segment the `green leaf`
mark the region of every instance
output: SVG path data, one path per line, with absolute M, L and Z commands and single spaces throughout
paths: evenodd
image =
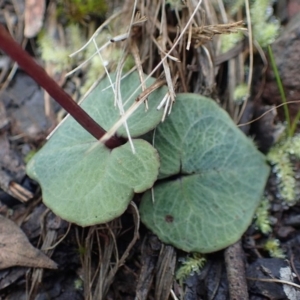
M 82 104 L 82 106 L 89 114 L 93 118 L 107 131 L 120 119 L 119 109 L 114 106 L 114 99 L 115 99 L 113 90 L 110 86 L 110 83 L 107 76 L 93 91 Z M 146 112 L 144 104 L 140 105 L 136 111 L 129 117 L 128 124 L 131 137 L 137 137 L 143 135 L 157 126 L 162 118 L 163 110 L 156 110 L 157 107 L 167 92 L 167 88 L 165 86 L 149 94 L 148 101 L 149 108 Z M 140 85 L 140 80 L 136 71 L 121 80 L 120 90 L 124 108 L 124 112 L 134 103 L 142 91 L 138 86 Z M 117 132 L 117 136 L 127 137 L 127 135 L 124 127 L 122 125 Z M 151 76 L 146 82 L 146 86 L 148 87 L 156 81 Z M 115 73 L 111 76 L 113 84 L 115 81 Z
M 141 139 L 133 140 L 136 153 L 134 155 L 128 143 L 111 151 L 101 144 L 94 147 L 97 141 L 72 118 L 68 117 L 46 144 L 30 161 L 27 166 L 27 174 L 41 184 L 44 203 L 58 215 L 64 219 L 85 226 L 107 222 L 119 216 L 124 212 L 135 193 L 140 193 L 153 186 L 158 174 L 159 162 L 157 151 L 147 142 Z M 119 111 L 114 105 L 114 95 L 112 89 L 108 88 L 109 82 L 106 77 L 88 97 L 81 106 L 103 127 L 108 130 L 120 117 Z M 155 109 L 167 91 L 165 87 L 154 92 L 148 97 L 149 103 L 149 109 L 145 113 L 145 106 L 141 105 L 130 117 L 128 122 L 131 135 L 135 137 L 145 133 L 155 127 L 160 121 L 163 113 Z M 125 109 L 134 103 L 141 90 L 134 92 L 140 84 L 136 71 L 125 78 L 121 82 L 121 94 L 124 102 L 133 92 L 133 97 L 124 105 Z M 126 136 L 124 128 L 118 130 L 119 135 Z M 148 87 L 155 80 L 151 78 L 146 81 Z M 114 82 L 115 76 L 111 76 Z
M 76 143 L 78 145 L 66 146 L 61 146 L 60 141 L 67 132 L 60 130 L 49 141 L 27 165 L 27 172 L 29 176 L 39 182 L 42 188 L 44 203 L 55 213 L 64 219 L 82 226 L 105 223 L 121 215 L 126 209 L 134 194 L 142 192 L 151 187 L 158 176 L 159 160 L 157 152 L 148 142 L 139 139 L 134 141 L 136 154 L 132 153 L 129 142 L 111 151 L 101 144 L 91 151 L 90 149 L 95 142 Z
M 160 178 L 162 179 L 155 184 L 153 194 L 149 191 L 144 194 L 140 207 L 141 219 L 161 240 L 185 251 L 206 253 L 215 251 L 224 248 L 238 240 L 250 224 L 256 208 L 260 201 L 269 172 L 269 168 L 266 164 L 264 156 L 256 149 L 252 141 L 247 138 L 236 126 L 225 111 L 210 99 L 192 94 L 179 94 L 171 114 L 166 121 L 158 126 L 155 132 L 154 145 L 158 151 L 161 159 Z

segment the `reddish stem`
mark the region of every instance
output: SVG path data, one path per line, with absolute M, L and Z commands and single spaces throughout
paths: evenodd
M 0 48 L 5 52 L 29 75 L 42 87 L 48 92 L 51 97 L 56 101 L 87 131 L 98 140 L 106 133 L 104 129 L 89 116 L 67 93 L 51 78 L 41 66 L 37 64 L 29 54 L 25 51 L 22 48 L 11 36 L 4 27 L 4 26 L 0 24 Z M 116 137 L 111 137 L 105 144 L 108 148 L 112 149 L 117 147 L 122 144 L 122 141 Z

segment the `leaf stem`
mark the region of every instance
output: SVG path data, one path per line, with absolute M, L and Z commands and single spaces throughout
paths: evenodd
M 57 102 L 87 131 L 98 140 L 107 132 L 85 112 L 47 73 L 41 66 L 36 63 L 33 59 L 11 36 L 7 31 L 4 26 L 0 24 L 0 48 L 5 52 L 30 76 L 42 87 L 46 90 L 53 99 Z M 122 140 L 114 136 L 105 142 L 106 146 L 111 149 L 118 147 L 122 144 Z
M 284 109 L 284 113 L 286 121 L 287 121 L 288 135 L 289 136 L 291 137 L 293 134 L 291 123 L 290 116 L 287 104 L 287 101 L 283 86 L 274 57 L 272 49 L 270 45 L 268 45 L 268 51 L 272 67 L 276 80 L 277 84 L 280 94 L 283 103 L 284 103 L 283 107 Z

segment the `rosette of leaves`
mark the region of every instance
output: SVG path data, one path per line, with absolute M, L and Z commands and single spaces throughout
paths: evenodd
M 95 147 L 96 140 L 71 118 L 66 120 L 41 150 L 32 158 L 27 167 L 28 174 L 39 182 L 42 188 L 43 200 L 56 214 L 69 221 L 84 226 L 107 222 L 121 215 L 125 210 L 135 193 L 146 191 L 142 198 L 140 209 L 141 219 L 161 240 L 183 250 L 193 252 L 211 252 L 224 248 L 239 239 L 250 223 L 261 198 L 269 170 L 263 155 L 259 153 L 252 142 L 237 128 L 228 115 L 213 100 L 193 94 L 178 94 L 171 114 L 164 123 L 159 125 L 163 112 L 156 109 L 167 92 L 166 86 L 151 94 L 148 98 L 149 108 L 147 112 L 142 104 L 128 119 L 128 126 L 137 153 L 133 154 L 128 143 L 111 150 L 99 144 Z M 120 118 L 119 112 L 114 105 L 114 94 L 108 80 L 104 79 L 85 101 L 82 106 L 104 129 L 109 130 Z M 120 86 L 125 112 L 132 104 L 140 93 L 138 73 L 133 73 L 121 80 Z M 154 129 L 153 146 L 139 137 Z M 127 137 L 125 129 L 121 126 L 117 132 L 117 136 Z M 150 85 L 155 81 L 151 77 L 145 84 Z M 154 185 L 152 193 L 149 189 Z

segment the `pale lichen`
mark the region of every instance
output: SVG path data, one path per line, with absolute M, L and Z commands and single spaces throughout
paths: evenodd
M 272 229 L 270 223 L 270 218 L 269 214 L 270 204 L 268 199 L 266 198 L 264 198 L 261 202 L 259 206 L 256 211 L 255 216 L 255 224 L 260 231 L 264 234 L 266 234 L 270 233 Z
M 235 88 L 233 96 L 234 101 L 238 104 L 244 102 L 249 96 L 249 92 L 248 85 L 246 83 L 242 83 L 238 85 Z
M 291 159 L 293 158 L 300 159 L 300 135 L 295 135 L 295 136 L 282 139 L 272 147 L 266 157 L 273 166 L 273 169 L 277 176 L 280 182 L 279 187 L 279 191 L 282 197 L 287 203 L 292 204 L 296 201 L 297 189 L 296 184 L 295 173 Z
M 269 252 L 269 255 L 274 258 L 285 258 L 285 255 L 283 251 L 280 247 L 280 243 L 279 240 L 272 238 L 271 237 L 264 245 L 264 249 Z
M 272 16 L 273 9 L 272 6 L 274 2 L 273 0 L 269 0 L 255 1 L 251 0 L 250 3 L 250 8 L 251 24 L 253 31 L 253 38 L 259 43 L 261 47 L 265 47 L 273 42 L 278 35 L 280 28 L 280 24 L 277 19 Z M 242 38 L 242 34 L 232 34 L 228 36 L 224 35 L 221 36 L 221 52 L 223 53 L 229 50 L 239 42 Z M 225 1 L 226 6 L 228 9 L 230 15 L 233 16 L 240 10 L 244 8 L 245 0 L 237 0 L 235 1 Z
M 252 26 L 253 26 L 253 35 L 255 39 L 260 45 L 261 47 L 265 47 L 272 43 L 278 35 L 280 27 L 278 20 L 272 17 L 273 11 L 272 5 L 274 1 L 270 0 L 262 0 L 260 1 L 252 1 L 250 9 Z

